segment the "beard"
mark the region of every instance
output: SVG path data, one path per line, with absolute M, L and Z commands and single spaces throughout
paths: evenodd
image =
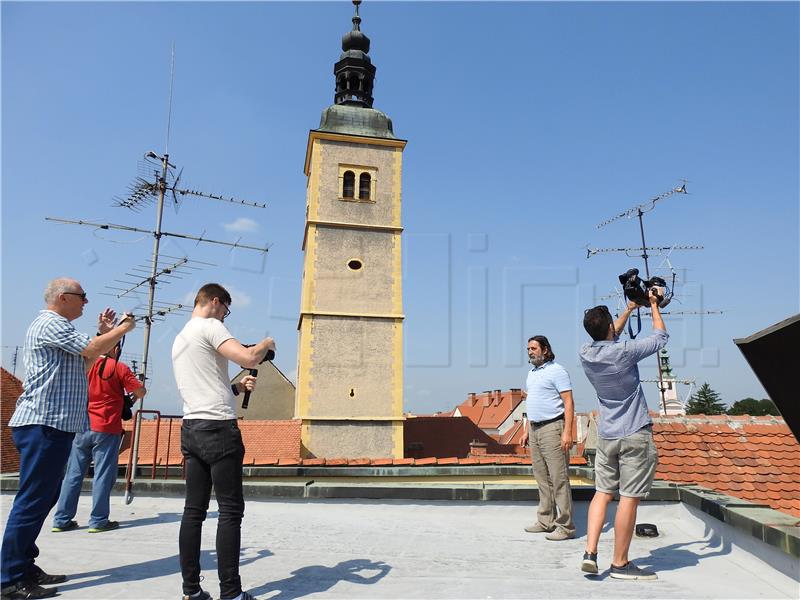
M 539 367 L 543 365 L 546 361 L 544 357 L 540 357 L 530 357 L 528 362 L 536 367 Z

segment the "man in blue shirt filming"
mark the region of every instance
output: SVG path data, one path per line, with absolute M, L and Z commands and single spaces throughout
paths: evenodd
M 607 508 L 618 491 L 620 498 L 614 525 L 614 554 L 611 564 L 610 577 L 620 579 L 658 579 L 654 572 L 638 568 L 627 556 L 634 530 L 638 503 L 649 493 L 657 466 L 657 453 L 652 434 L 652 423 L 641 384 L 638 367 L 640 361 L 656 353 L 667 344 L 668 336 L 658 305 L 659 299 L 652 290 L 649 299 L 654 331 L 647 338 L 623 341 L 617 339 L 637 304 L 631 301 L 615 322 L 605 305 L 586 310 L 583 323 L 593 342 L 582 346 L 580 356 L 584 372 L 597 393 L 600 411 L 595 469 L 595 494 L 588 511 L 587 542 L 581 570 L 591 574 L 597 574 L 597 547 Z

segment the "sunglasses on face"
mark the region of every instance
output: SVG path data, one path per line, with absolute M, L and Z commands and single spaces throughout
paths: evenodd
M 85 292 L 78 293 L 76 292 L 63 292 L 63 294 L 68 295 L 74 295 L 79 296 L 84 302 L 87 298 L 87 293 Z

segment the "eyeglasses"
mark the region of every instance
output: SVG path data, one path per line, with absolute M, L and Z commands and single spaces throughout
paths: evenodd
M 225 314 L 223 315 L 223 319 L 228 317 L 231 313 L 231 312 L 228 306 L 223 304 L 223 305 L 225 308 Z
M 68 295 L 75 295 L 81 297 L 81 300 L 85 301 L 86 299 L 87 301 L 87 293 L 85 292 L 78 293 L 76 292 L 62 292 L 63 294 Z

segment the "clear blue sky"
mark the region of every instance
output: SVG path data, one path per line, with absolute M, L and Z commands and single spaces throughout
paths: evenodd
M 579 411 L 594 408 L 594 396 L 577 363 L 583 310 L 612 291 L 618 274 L 642 261 L 622 256 L 585 257 L 584 247 L 637 245 L 637 221 L 625 219 L 598 231 L 595 224 L 689 179 L 690 196 L 672 196 L 645 218 L 649 244 L 703 244 L 703 251 L 673 253 L 671 262 L 687 275 L 676 310 L 725 309 L 724 315 L 668 319 L 670 349 L 678 376 L 709 382 L 728 402 L 765 393 L 732 342 L 798 312 L 798 3 L 389 3 L 368 1 L 360 8 L 376 71 L 375 107 L 392 117 L 397 136 L 408 140 L 403 175 L 405 349 L 405 409 L 418 412 L 450 409 L 472 391 L 522 386 L 525 375 L 524 346 L 530 334 L 546 334 L 572 377 Z M 333 69 L 353 6 L 344 3 L 2 3 L 2 338 L 4 367 L 41 304 L 45 281 L 66 274 L 80 279 L 91 301 L 77 327 L 92 334 L 96 313 L 112 299 L 99 295 L 105 285 L 151 256 L 151 238 L 45 222 L 45 216 L 101 220 L 151 228 L 155 209 L 139 214 L 110 206 L 137 174 L 137 162 L 147 150 L 164 151 L 170 46 L 176 43 L 176 65 L 170 154 L 191 187 L 268 202 L 264 211 L 197 199 L 165 212 L 164 229 L 271 246 L 267 259 L 187 242 L 166 244 L 165 251 L 220 265 L 160 289 L 160 300 L 183 301 L 207 280 L 228 284 L 235 296 L 228 327 L 244 342 L 273 334 L 279 346 L 277 365 L 290 376 L 295 374 L 305 192 L 303 163 L 308 131 L 318 126 L 320 112 L 333 102 Z M 186 319 L 178 315 L 154 328 L 149 406 L 179 412 L 169 357 L 171 341 Z M 141 329 L 127 341 L 126 352 L 141 352 Z M 251 231 L 230 231 L 240 218 L 252 219 Z M 136 305 L 135 299 L 112 303 L 119 311 Z M 650 385 L 646 396 L 655 408 L 656 392 Z M 642 375 L 656 375 L 652 358 Z

